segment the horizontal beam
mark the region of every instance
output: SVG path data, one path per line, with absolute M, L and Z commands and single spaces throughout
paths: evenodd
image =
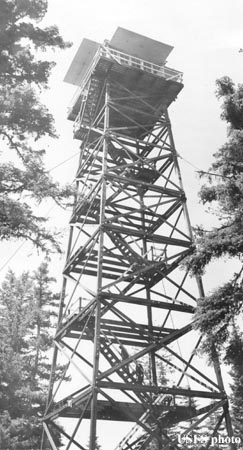
M 144 413 L 145 408 L 143 404 L 139 403 L 123 402 L 119 401 L 111 402 L 102 400 L 98 400 L 97 405 L 97 420 L 104 420 L 128 422 L 134 422 L 139 420 Z M 150 405 L 149 409 L 154 417 L 160 417 L 163 412 L 163 418 L 160 418 L 161 426 L 165 426 L 168 428 L 181 421 L 185 421 L 196 417 L 211 410 L 214 405 L 210 400 L 210 404 L 202 408 L 196 409 L 195 407 L 187 405 L 181 406 L 183 405 L 168 406 L 160 404 L 161 405 Z M 82 412 L 81 408 L 75 407 L 74 406 L 65 409 L 61 412 L 60 417 L 71 418 L 75 418 L 79 419 Z M 89 404 L 83 414 L 83 419 L 90 419 L 90 406 Z M 222 402 L 217 402 L 216 405 L 220 403 Z
M 103 293 L 101 297 L 107 300 L 114 300 L 117 302 L 122 302 L 141 305 L 146 307 L 149 306 L 151 307 L 164 309 L 170 311 L 178 311 L 188 313 L 193 313 L 195 312 L 195 308 L 189 305 L 184 304 L 180 303 L 174 303 L 174 298 L 171 302 L 167 302 L 156 300 L 150 300 L 148 303 L 148 300 L 143 298 L 137 297 L 127 296 L 119 294 L 107 293 Z M 175 300 L 175 302 L 177 302 L 177 300 Z
M 181 396 L 185 396 L 191 398 L 195 398 L 195 397 L 199 398 L 222 399 L 227 399 L 225 392 L 217 392 L 196 390 L 174 387 L 170 388 L 166 386 L 155 386 L 138 384 L 114 382 L 100 381 L 98 384 L 99 388 L 108 389 L 114 389 L 123 391 L 124 390 L 129 390 L 135 392 L 144 392 L 161 393 L 166 395 Z
M 129 185 L 137 186 L 139 188 L 143 188 L 147 190 L 151 190 L 158 193 L 165 194 L 169 196 L 178 198 L 185 199 L 185 192 L 180 189 L 171 189 L 156 185 L 152 183 L 148 183 L 144 182 L 139 179 L 132 178 L 116 175 L 106 174 L 106 179 L 112 181 L 117 181 L 122 184 Z
M 149 242 L 158 243 L 169 245 L 181 246 L 187 248 L 191 247 L 192 243 L 191 239 L 185 240 L 178 239 L 160 235 L 156 234 L 150 234 L 148 229 L 148 232 L 140 230 L 137 230 L 129 228 L 122 226 L 122 227 L 117 225 L 104 223 L 104 230 L 109 230 L 118 233 L 124 234 L 126 235 L 138 237 L 142 239 L 146 238 Z

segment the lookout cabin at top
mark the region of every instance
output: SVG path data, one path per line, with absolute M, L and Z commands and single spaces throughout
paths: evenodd
M 71 103 L 68 114 L 68 119 L 75 121 L 74 132 L 76 138 L 81 139 L 86 135 L 85 131 L 93 125 L 92 120 L 104 103 L 100 93 L 107 77 L 111 81 L 119 82 L 131 92 L 138 93 L 143 92 L 150 100 L 150 104 L 160 112 L 164 107 L 168 107 L 176 98 L 183 86 L 182 81 L 182 73 L 166 66 L 166 59 L 174 47 L 119 27 L 110 41 L 105 41 L 101 44 L 88 39 L 83 40 L 63 81 L 78 86 Z M 126 126 L 126 120 L 114 116 L 110 127 L 118 129 Z M 119 97 L 119 88 L 116 84 L 116 97 Z M 132 106 L 134 108 L 135 97 Z M 146 115 L 143 120 L 147 120 Z

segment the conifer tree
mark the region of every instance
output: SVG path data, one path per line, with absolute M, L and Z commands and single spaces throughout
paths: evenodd
M 216 81 L 217 87 L 216 93 L 221 102 L 222 111 L 221 118 L 228 124 L 228 135 L 226 143 L 215 153 L 213 163 L 207 174 L 202 174 L 206 182 L 202 187 L 199 194 L 203 204 L 209 205 L 219 219 L 217 226 L 207 231 L 200 226 L 196 231 L 196 245 L 193 253 L 186 262 L 192 273 L 197 274 L 202 274 L 205 268 L 209 263 L 222 257 L 234 258 L 238 263 L 239 268 L 232 278 L 223 283 L 208 296 L 199 300 L 195 316 L 195 325 L 204 335 L 204 349 L 213 361 L 215 351 L 231 365 L 233 417 L 237 430 L 242 434 L 243 422 L 243 414 L 237 415 L 241 412 L 239 405 L 243 403 L 242 374 L 243 339 L 235 332 L 235 323 L 242 319 L 243 301 L 243 213 L 243 85 L 236 86 L 229 77 L 224 77 Z
M 230 374 L 232 378 L 231 389 L 232 387 L 231 401 L 233 413 L 233 417 L 235 437 L 239 437 L 241 440 L 241 444 L 243 441 L 243 401 L 242 403 L 243 395 L 243 335 L 236 326 L 233 326 L 233 330 L 231 336 L 229 344 L 226 351 L 225 360 L 226 363 L 230 364 L 231 368 Z
M 51 334 L 53 324 L 51 319 L 55 311 L 55 301 L 57 296 L 51 293 L 50 287 L 54 279 L 49 276 L 47 263 L 45 262 L 32 274 L 24 273 L 18 277 L 10 270 L 7 275 L 0 290 L 0 309 L 1 313 L 0 320 L 0 397 L 0 448 L 6 450 L 18 449 L 39 450 L 42 430 L 42 423 L 41 419 L 45 406 L 50 368 L 50 363 L 46 353 L 52 345 Z M 59 445 L 59 439 L 57 435 L 56 444 Z
M 41 139 L 57 137 L 52 116 L 46 107 L 40 100 L 40 94 L 48 85 L 48 79 L 54 63 L 43 58 L 43 52 L 48 50 L 65 49 L 69 44 L 64 42 L 56 26 L 41 28 L 40 23 L 47 11 L 48 0 L 1 0 L 0 5 L 0 136 L 1 146 L 5 156 L 0 165 L 0 240 L 24 238 L 30 240 L 41 248 L 47 248 L 49 243 L 56 245 L 55 237 L 45 227 L 46 219 L 35 214 L 33 205 L 39 203 L 44 199 L 50 198 L 60 203 L 69 197 L 71 193 L 70 186 L 62 187 L 53 180 L 45 168 L 44 161 L 45 149 L 42 148 Z

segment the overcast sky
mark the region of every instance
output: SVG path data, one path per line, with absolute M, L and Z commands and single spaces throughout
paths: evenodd
M 49 10 L 45 20 L 45 25 L 56 24 L 65 39 L 73 42 L 72 48 L 62 52 L 55 52 L 54 57 L 57 64 L 51 79 L 50 89 L 44 97 L 56 119 L 57 129 L 60 136 L 59 140 L 47 143 L 49 150 L 47 159 L 48 167 L 52 168 L 78 153 L 79 142 L 72 139 L 72 124 L 66 120 L 67 108 L 76 88 L 62 81 L 83 38 L 91 39 L 101 43 L 106 39 L 110 39 L 118 26 L 122 27 L 174 46 L 174 50 L 169 57 L 167 65 L 184 73 L 184 88 L 170 108 L 170 113 L 177 150 L 181 157 L 180 162 L 185 189 L 188 199 L 191 220 L 193 225 L 203 223 L 209 226 L 212 221 L 209 214 L 204 213 L 198 202 L 199 181 L 196 172 L 197 168 L 207 170 L 212 160 L 212 155 L 226 139 L 226 124 L 220 120 L 220 105 L 214 95 L 216 79 L 227 74 L 237 83 L 242 82 L 243 66 L 243 53 L 238 53 L 243 44 L 243 30 L 242 26 L 243 4 L 241 0 L 230 2 L 223 0 L 70 0 L 49 0 Z M 0 275 L 4 275 L 7 265 L 18 271 L 37 265 L 42 258 L 26 243 L 9 262 Z M 51 172 L 59 181 L 72 181 L 77 167 L 77 156 Z M 68 229 L 68 221 L 69 211 L 66 215 L 60 214 L 55 207 L 51 212 L 52 222 L 57 228 Z M 21 244 L 2 244 L 2 267 Z M 223 265 L 215 267 L 217 272 L 228 271 L 229 266 Z M 65 258 L 58 259 L 57 270 L 61 270 Z M 208 275 L 207 281 L 211 289 L 212 277 Z M 49 205 L 42 208 L 45 214 L 49 210 Z

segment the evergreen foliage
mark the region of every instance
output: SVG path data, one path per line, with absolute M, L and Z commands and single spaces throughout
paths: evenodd
M 202 188 L 199 194 L 202 202 L 213 206 L 213 210 L 219 219 L 219 226 L 207 231 L 200 227 L 196 231 L 196 245 L 193 253 L 186 262 L 192 273 L 201 275 L 208 263 L 223 256 L 238 258 L 241 263 L 243 252 L 243 153 L 243 85 L 236 86 L 227 76 L 217 81 L 217 95 L 222 101 L 222 118 L 229 123 L 227 141 L 214 156 L 215 160 L 207 175 L 207 183 Z M 199 300 L 196 316 L 196 323 L 201 330 L 206 333 L 214 328 L 214 339 L 220 351 L 220 347 L 230 335 L 230 327 L 235 316 L 241 314 L 243 305 L 242 300 L 243 287 L 242 282 L 242 266 L 238 273 L 212 293 L 208 298 Z
M 40 448 L 42 429 L 42 423 L 41 418 L 44 412 L 50 369 L 50 364 L 46 354 L 52 344 L 50 332 L 52 328 L 52 317 L 55 313 L 55 307 L 57 296 L 51 293 L 50 287 L 54 279 L 49 276 L 47 263 L 45 262 L 32 274 L 27 272 L 18 277 L 10 270 L 7 275 L 0 290 L 0 418 L 0 449 L 5 450 L 20 449 L 32 450 Z M 57 435 L 57 445 L 59 445 L 59 439 Z
M 49 76 L 54 63 L 43 58 L 43 52 L 49 50 L 64 49 L 71 44 L 64 42 L 56 26 L 41 28 L 39 24 L 47 12 L 48 0 L 0 0 L 0 140 L 8 155 L 8 160 L 0 163 L 0 240 L 19 238 L 29 239 L 42 249 L 46 249 L 49 244 L 57 246 L 55 237 L 45 229 L 45 218 L 36 216 L 33 210 L 33 203 L 40 203 L 43 199 L 50 198 L 60 203 L 68 199 L 73 190 L 68 186 L 62 187 L 51 178 L 44 165 L 45 150 L 41 148 L 41 139 L 45 137 L 53 138 L 57 137 L 52 116 L 40 100 L 40 94 L 47 86 Z
M 235 436 L 238 436 L 243 443 L 243 382 L 243 337 L 236 326 L 234 326 L 227 349 L 225 357 L 225 362 L 231 365 L 231 369 L 230 373 L 232 380 L 231 387 L 232 391 L 231 400 L 233 413 L 234 425 Z
M 243 339 L 236 330 L 235 323 L 242 321 L 243 297 L 243 281 L 242 277 L 243 269 L 242 263 L 243 259 L 243 85 L 235 86 L 231 79 L 226 77 L 217 80 L 217 96 L 221 101 L 222 111 L 221 118 L 228 123 L 228 135 L 226 143 L 215 153 L 212 166 L 207 174 L 202 174 L 207 182 L 201 189 L 199 194 L 202 202 L 210 206 L 219 219 L 219 225 L 211 230 L 207 231 L 200 227 L 196 231 L 196 244 L 193 254 L 187 259 L 186 264 L 194 274 L 202 274 L 208 263 L 223 257 L 236 258 L 239 262 L 239 270 L 232 278 L 228 280 L 211 293 L 208 297 L 199 300 L 195 316 L 195 325 L 204 335 L 204 348 L 212 361 L 216 352 L 231 366 L 233 418 L 237 431 L 243 440 L 243 412 L 240 406 L 243 402 Z

